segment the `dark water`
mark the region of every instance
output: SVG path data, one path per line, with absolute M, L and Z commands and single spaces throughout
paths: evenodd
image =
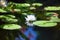
M 14 39 L 17 35 L 18 37 L 18 31 L 16 30 L 11 31 L 9 30 L 0 29 L 0 40 L 16 40 Z
M 0 40 L 24 40 L 25 39 L 25 40 L 60 40 L 60 30 L 57 31 L 56 29 L 53 29 L 53 28 L 40 28 L 36 26 L 36 27 L 28 27 L 27 30 L 25 30 L 25 32 L 23 32 L 23 34 L 22 33 L 20 33 L 20 31 L 17 30 L 9 31 L 9 30 L 3 30 L 3 29 L 0 29 Z M 34 37 L 31 37 L 28 39 L 29 35 L 31 36 L 29 33 L 31 33 Z M 23 36 L 21 36 L 22 34 Z M 26 37 L 24 38 L 24 36 Z M 7 38 L 7 37 L 9 37 Z M 22 31 L 21 32 L 22 32 Z M 12 33 L 12 34 L 11 33 Z M 24 35 L 23 35 L 24 34 Z M 25 38 L 26 38 L 26 39 Z
M 38 34 L 40 35 L 37 37 L 37 40 L 60 40 L 59 36 L 60 38 L 60 36 L 59 32 L 60 34 L 60 30 L 58 30 L 54 27 L 50 28 L 46 28 L 35 26 L 35 30 L 39 32 Z M 58 27 L 57 25 L 56 27 Z

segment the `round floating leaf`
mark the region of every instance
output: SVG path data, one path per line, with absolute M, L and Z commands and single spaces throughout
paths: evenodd
M 15 16 L 13 15 L 0 15 L 0 18 L 15 18 Z
M 14 9 L 15 12 L 20 12 L 22 10 L 18 9 Z
M 3 24 L 3 29 L 12 30 L 20 29 L 22 27 L 20 25 L 14 24 L 5 24 L 4 26 Z
M 16 17 L 13 15 L 0 15 L 0 19 L 4 22 L 10 23 L 14 23 L 18 22 L 18 20 L 14 18 Z
M 22 4 L 24 7 L 29 7 L 31 5 L 27 3 Z M 24 6 L 25 5 L 25 6 Z
M 15 16 L 13 15 L 6 15 L 6 16 L 11 18 L 15 18 Z
M 4 15 L 0 15 L 0 19 L 2 18 L 6 18 L 5 17 Z
M 2 9 L 0 9 L 0 13 L 1 12 L 3 13 L 8 12 Z
M 19 21 L 17 19 L 13 19 L 9 18 L 10 19 L 6 19 L 3 21 L 10 23 L 14 23 Z
M 60 7 L 53 6 L 49 6 L 44 8 L 46 10 L 60 10 Z
M 44 4 L 40 3 L 34 3 L 31 5 L 36 6 L 42 6 Z
M 37 22 L 33 22 L 33 24 L 39 27 L 53 27 L 57 25 L 58 24 L 50 21 L 35 21 Z
M 54 12 L 48 12 L 44 15 L 48 16 L 52 16 Z
M 29 7 L 31 5 L 27 3 L 19 3 L 21 4 L 17 3 L 16 2 L 15 7 L 18 8 Z
M 50 21 L 55 22 L 60 22 L 60 19 L 57 17 L 53 17 L 55 16 L 51 17 Z
M 22 13 L 23 15 L 27 15 L 27 13 Z
M 30 10 L 37 9 L 34 7 L 30 7 Z
M 7 17 L 4 19 L 2 19 L 2 21 L 10 23 L 14 23 L 19 21 L 16 19 L 11 18 Z

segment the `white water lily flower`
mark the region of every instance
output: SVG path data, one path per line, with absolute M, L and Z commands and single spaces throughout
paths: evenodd
M 0 5 L 4 7 L 8 6 L 7 5 L 7 1 L 5 0 L 0 0 Z
M 30 22 L 28 21 L 35 21 L 36 19 L 35 15 L 27 15 L 27 17 L 25 17 L 26 21 L 26 23 L 28 26 L 32 26 L 34 25 Z
M 27 15 L 27 18 L 25 18 L 27 22 L 28 21 L 32 21 L 36 20 L 36 17 L 33 15 Z
M 27 22 L 25 23 L 29 26 L 33 26 L 33 24 L 31 23 Z

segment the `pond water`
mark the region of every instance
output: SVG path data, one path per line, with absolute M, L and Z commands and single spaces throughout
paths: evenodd
M 24 35 L 28 38 L 30 39 L 28 40 L 37 40 L 37 35 L 38 35 L 36 31 L 35 32 L 33 27 L 28 27 L 27 30 L 23 31 L 24 30 L 21 30 Z M 26 40 L 24 38 L 19 35 L 19 39 L 17 36 L 15 40 Z
M 43 30 L 42 32 L 41 29 L 38 28 L 36 28 L 37 29 L 37 31 L 35 30 L 35 28 L 30 26 L 24 30 L 21 30 L 22 33 L 24 34 L 27 38 L 29 38 L 29 40 L 52 40 L 52 38 L 54 36 L 54 39 L 60 39 L 59 37 L 60 37 L 60 30 L 56 32 L 53 31 L 51 30 L 49 31 L 49 30 Z M 5 30 L 2 31 L 0 28 L 0 40 L 6 40 L 6 36 L 5 35 L 9 36 L 9 38 L 13 38 L 8 34 L 12 32 L 7 31 L 8 33 L 7 34 Z M 18 36 L 16 35 L 16 32 L 14 32 L 14 35 L 15 35 L 15 40 L 27 40 L 25 39 L 20 35 L 20 33 L 18 33 Z M 39 33 L 37 31 L 39 31 Z M 8 39 L 11 40 L 11 39 Z M 56 35 L 56 34 L 58 34 Z M 3 39 L 3 38 L 5 38 Z M 12 40 L 13 40 L 13 39 Z

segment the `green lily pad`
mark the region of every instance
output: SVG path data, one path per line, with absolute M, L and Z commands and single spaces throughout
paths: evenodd
M 27 13 L 22 13 L 23 15 L 27 15 Z
M 4 15 L 0 15 L 0 18 L 4 18 L 5 16 Z
M 20 29 L 22 27 L 20 25 L 14 24 L 5 24 L 3 27 L 3 29 L 12 30 Z
M 5 22 L 12 23 L 18 22 L 18 20 L 16 19 L 12 19 L 8 18 L 10 19 L 5 19 Z
M 40 3 L 34 3 L 31 5 L 36 6 L 42 6 L 44 4 Z
M 25 7 L 29 7 L 31 5 L 27 3 L 23 3 L 22 6 Z
M 6 19 L 10 19 L 8 18 L 15 19 L 15 16 L 13 15 L 0 15 L 0 19 L 4 19 L 2 18 Z
M 15 12 L 21 12 L 21 10 L 19 9 L 14 9 Z
M 22 3 L 18 4 L 20 3 L 15 3 L 15 7 L 21 9 L 19 8 L 25 7 L 29 7 L 31 5 L 27 3 Z
M 51 22 L 60 22 L 60 19 L 50 19 Z
M 52 16 L 54 12 L 48 12 L 44 15 L 48 16 Z
M 35 25 L 41 27 L 53 27 L 57 25 L 58 24 L 53 22 L 47 21 L 37 21 L 32 23 Z
M 2 9 L 0 9 L 0 12 L 5 13 L 3 12 L 8 12 Z
M 15 16 L 13 15 L 6 15 L 6 17 L 15 18 Z
M 30 10 L 37 9 L 34 7 L 30 7 Z
M 2 19 L 3 22 L 11 23 L 15 23 L 19 21 L 17 19 L 7 18 L 6 19 Z
M 46 10 L 60 10 L 60 7 L 53 6 L 49 6 L 44 8 Z
M 19 20 L 15 19 L 15 16 L 11 15 L 0 15 L 0 19 L 4 22 L 13 23 L 15 23 Z

